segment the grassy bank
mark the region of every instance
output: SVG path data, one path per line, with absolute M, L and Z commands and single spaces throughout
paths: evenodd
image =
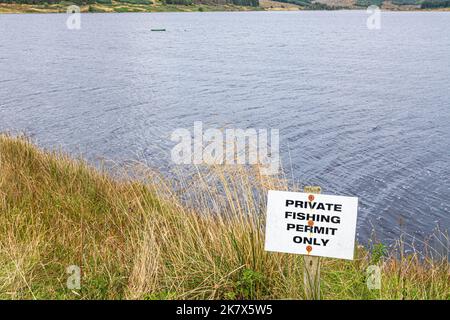
M 242 168 L 217 168 L 186 180 L 180 180 L 175 188 L 144 167 L 134 166 L 132 172 L 147 180 L 146 185 L 126 178 L 125 169 L 114 177 L 60 154 L 44 152 L 26 140 L 2 135 L 0 139 L 0 298 L 5 299 L 130 299 L 198 299 L 285 298 L 304 299 L 302 261 L 299 256 L 271 253 L 263 251 L 264 197 L 258 197 L 259 192 L 271 188 L 286 189 L 285 179 L 277 178 L 263 178 Z M 355 261 L 327 259 L 323 261 L 322 276 L 322 297 L 328 299 L 450 299 L 450 271 L 447 259 L 419 259 L 416 255 L 396 256 L 393 251 L 385 256 L 378 249 L 371 253 L 362 247 L 357 247 Z M 66 289 L 66 268 L 70 265 L 82 266 L 82 288 L 78 292 Z M 369 290 L 366 285 L 366 267 L 371 264 L 378 264 L 382 269 L 382 290 Z

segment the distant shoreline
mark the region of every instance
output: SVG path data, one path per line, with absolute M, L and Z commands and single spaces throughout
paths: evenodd
M 365 7 L 360 7 L 336 8 L 332 10 L 322 9 L 310 9 L 297 6 L 284 6 L 284 3 L 279 3 L 279 7 L 251 7 L 232 5 L 191 5 L 187 6 L 183 5 L 143 5 L 119 3 L 115 3 L 110 5 L 100 4 L 82 5 L 80 8 L 82 13 L 146 13 L 169 12 L 234 12 L 257 11 L 348 11 L 365 11 Z M 0 3 L 0 14 L 23 14 L 27 13 L 36 14 L 64 13 L 65 15 L 68 6 L 63 4 L 44 5 L 12 4 Z M 394 7 L 396 8 L 385 8 L 381 7 L 381 11 L 392 12 L 450 12 L 450 8 L 437 8 L 427 9 Z
M 205 5 L 191 5 L 187 6 L 183 5 L 164 5 L 160 4 L 150 5 L 145 5 L 124 3 L 102 4 L 94 3 L 96 4 L 84 5 L 79 6 L 82 13 L 124 13 L 177 12 L 212 12 L 219 11 L 223 12 L 236 11 L 263 11 L 264 9 L 260 7 L 248 7 L 232 5 L 219 5 L 215 6 Z M 38 5 L 18 4 L 6 4 L 0 3 L 0 14 L 3 13 L 19 14 L 24 13 L 66 13 L 68 6 L 67 4 Z

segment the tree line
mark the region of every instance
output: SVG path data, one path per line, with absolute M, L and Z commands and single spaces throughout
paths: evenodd
M 421 4 L 421 8 L 423 9 L 442 8 L 450 7 L 450 1 L 446 0 L 448 1 L 425 1 Z

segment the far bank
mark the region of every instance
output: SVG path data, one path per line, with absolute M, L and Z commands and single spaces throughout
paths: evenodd
M 166 1 L 154 0 L 129 0 L 113 1 L 109 0 L 91 1 L 63 1 L 59 2 L 45 1 L 37 1 L 30 5 L 27 0 L 9 3 L 9 0 L 0 0 L 0 13 L 9 13 L 13 14 L 26 13 L 66 13 L 69 6 L 74 5 L 78 5 L 83 13 L 91 12 L 96 13 L 148 12 L 222 12 L 245 11 L 283 11 L 316 10 L 322 11 L 327 10 L 364 10 L 369 6 L 375 3 L 384 11 L 450 11 L 450 0 L 448 6 L 445 8 L 446 1 L 418 1 L 413 4 L 409 0 L 389 1 L 379 1 L 376 3 L 372 0 L 367 1 L 359 0 L 322 0 L 318 1 L 304 0 L 282 0 L 278 1 L 266 0 L 250 0 L 218 1 L 217 3 L 209 1 L 175 0 Z

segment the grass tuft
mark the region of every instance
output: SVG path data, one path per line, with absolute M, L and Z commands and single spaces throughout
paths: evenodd
M 219 167 L 200 171 L 188 179 L 178 179 L 176 184 L 170 183 L 144 167 L 132 168 L 146 184 L 125 177 L 118 178 L 93 168 L 81 160 L 74 160 L 61 153 L 42 151 L 25 138 L 0 135 L 0 299 L 304 299 L 303 282 L 303 262 L 300 256 L 265 252 L 263 248 L 265 195 L 268 189 L 288 190 L 287 179 L 260 177 L 258 171 L 240 167 Z M 416 254 L 407 256 L 390 253 L 381 244 L 371 253 L 363 247 L 356 248 L 355 261 L 323 259 L 321 289 L 323 299 L 450 299 L 450 270 L 447 258 L 421 258 Z M 378 265 L 382 271 L 382 290 L 368 290 L 366 268 L 372 264 Z M 81 290 L 68 290 L 66 284 L 67 278 L 66 267 L 77 264 L 82 270 Z

